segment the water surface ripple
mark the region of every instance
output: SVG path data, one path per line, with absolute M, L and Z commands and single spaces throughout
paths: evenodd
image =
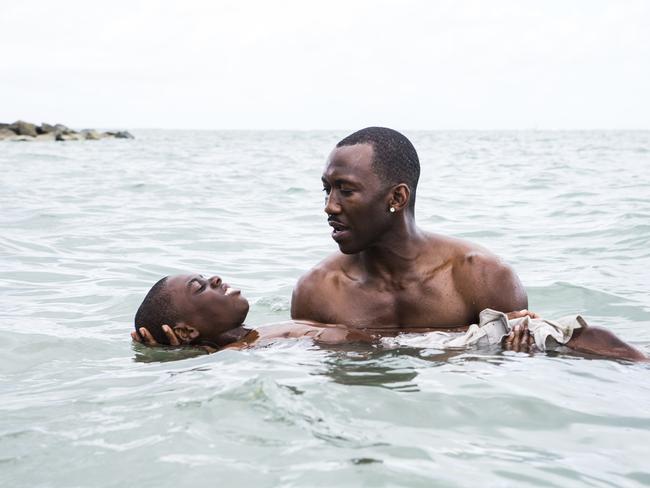
M 0 366 L 0 485 L 37 487 L 208 486 L 296 487 L 309 486 L 649 486 L 647 454 L 650 443 L 650 387 L 648 366 L 561 354 L 527 356 L 493 349 L 449 352 L 423 349 L 318 348 L 299 340 L 262 349 L 205 356 L 190 352 L 153 351 L 129 343 L 132 316 L 148 287 L 163 275 L 188 270 L 218 273 L 247 292 L 252 304 L 250 324 L 288 319 L 291 289 L 299 275 L 335 249 L 324 218 L 320 176 L 326 154 L 346 132 L 219 132 L 133 131 L 138 139 L 76 143 L 0 143 L 0 328 L 4 341 Z M 421 227 L 469 239 L 492 249 L 515 267 L 529 291 L 530 308 L 550 317 L 579 312 L 592 323 L 606 325 L 650 354 L 650 132 L 409 132 L 423 162 L 416 214 Z

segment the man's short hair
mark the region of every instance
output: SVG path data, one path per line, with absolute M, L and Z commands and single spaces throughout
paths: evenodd
M 346 137 L 338 143 L 336 147 L 349 146 L 364 143 L 372 144 L 374 154 L 373 167 L 382 181 L 389 185 L 404 183 L 408 185 L 411 191 L 411 198 L 409 204 L 409 209 L 414 210 L 416 190 L 420 173 L 420 167 L 418 155 L 412 143 L 401 133 L 392 129 L 381 127 L 369 127 L 360 130 Z
M 179 313 L 172 303 L 170 295 L 166 285 L 168 277 L 165 277 L 160 280 L 150 289 L 137 311 L 134 320 L 134 324 L 136 331 L 139 335 L 138 327 L 146 327 L 156 341 L 160 344 L 168 345 L 169 341 L 162 328 L 165 323 L 172 327 L 179 321 Z

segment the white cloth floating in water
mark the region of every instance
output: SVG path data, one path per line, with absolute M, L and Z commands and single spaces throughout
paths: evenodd
M 490 309 L 485 309 L 479 315 L 479 324 L 471 324 L 466 333 L 432 332 L 421 334 L 405 334 L 392 338 L 385 338 L 381 340 L 385 346 L 404 346 L 426 348 L 461 348 L 476 345 L 480 346 L 500 344 L 503 339 L 517 325 L 527 326 L 529 331 L 533 336 L 535 344 L 539 350 L 544 351 L 566 344 L 571 338 L 575 329 L 587 327 L 587 323 L 580 315 L 566 316 L 556 320 L 536 319 L 527 316 L 508 320 L 506 314 Z

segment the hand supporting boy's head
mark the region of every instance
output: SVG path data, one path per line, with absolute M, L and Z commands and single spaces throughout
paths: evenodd
M 169 340 L 161 327 L 166 324 L 170 326 L 182 343 L 186 345 L 217 342 L 220 334 L 242 325 L 249 308 L 248 302 L 239 291 L 224 283 L 218 275 L 206 278 L 198 274 L 168 276 L 160 280 L 150 289 L 135 315 L 134 323 L 137 334 L 140 327 L 145 327 L 159 344 L 169 344 Z

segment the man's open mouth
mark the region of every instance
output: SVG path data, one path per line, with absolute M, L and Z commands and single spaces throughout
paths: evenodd
M 349 228 L 339 222 L 330 220 L 329 224 L 333 229 L 331 234 L 333 239 L 337 241 L 343 238 L 349 234 Z

